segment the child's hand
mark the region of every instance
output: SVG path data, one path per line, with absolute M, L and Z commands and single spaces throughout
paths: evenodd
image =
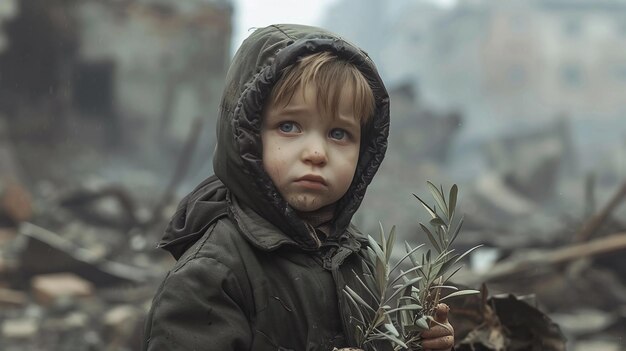
M 448 320 L 449 307 L 443 303 L 439 303 L 435 309 L 435 320 L 442 325 L 436 324 L 432 325 L 429 329 L 421 333 L 422 341 L 422 346 L 425 351 L 450 351 L 454 346 L 454 331 Z

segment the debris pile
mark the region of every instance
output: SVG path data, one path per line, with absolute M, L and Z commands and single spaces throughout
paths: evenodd
M 139 348 L 142 333 L 144 317 L 148 309 L 157 284 L 171 264 L 165 253 L 161 254 L 145 244 L 145 239 L 138 243 L 137 236 L 146 237 L 135 227 L 129 229 L 129 219 L 112 211 L 100 213 L 111 215 L 109 219 L 105 216 L 83 216 L 85 209 L 106 205 L 85 202 L 77 211 L 64 211 L 62 200 L 53 212 L 49 206 L 47 214 L 38 214 L 49 218 L 27 218 L 34 222 L 18 220 L 15 226 L 3 226 L 0 230 L 0 318 L 1 327 L 0 348 L 4 350 L 49 350 L 52 344 L 57 349 L 116 350 L 135 350 Z M 58 234 L 32 222 L 47 223 L 52 227 L 61 219 L 68 222 Z M 125 213 L 124 205 L 119 204 L 108 209 Z M 4 205 L 0 211 L 16 220 Z M 95 196 L 90 202 L 104 201 Z M 68 198 L 77 199 L 75 192 Z M 2 196 L 20 193 L 8 192 Z
M 567 340 L 567 350 L 622 350 L 626 342 L 623 338 L 626 328 L 626 277 L 624 253 L 626 249 L 626 223 L 615 213 L 626 197 L 626 181 L 615 192 L 605 207 L 582 223 L 570 222 L 556 233 L 545 231 L 539 234 L 552 238 L 552 242 L 546 245 L 534 240 L 531 245 L 503 244 L 504 239 L 492 241 L 483 239 L 487 246 L 498 251 L 498 258 L 480 272 L 475 271 L 462 276 L 463 283 L 472 286 L 486 282 L 490 289 L 499 292 L 513 293 L 519 296 L 533 295 L 533 305 L 546 312 L 553 322 L 557 323 Z M 487 346 L 492 342 L 493 334 L 488 333 L 481 336 L 469 333 L 467 337 L 474 341 L 478 336 L 481 344 L 489 350 L 517 349 L 511 346 L 503 348 Z M 513 316 L 508 309 L 499 308 L 491 302 L 482 305 L 493 307 L 502 323 Z M 531 316 L 516 314 L 519 318 L 535 326 Z M 496 333 L 501 324 L 491 326 L 491 333 Z M 564 230 L 564 228 L 581 228 L 577 231 Z M 504 328 L 510 334 L 515 332 L 509 328 Z M 506 238 L 510 238 L 512 233 L 505 233 Z M 525 240 L 532 240 L 533 235 L 529 235 Z M 464 240 L 476 240 L 465 236 Z M 546 346 L 538 349 L 553 349 Z

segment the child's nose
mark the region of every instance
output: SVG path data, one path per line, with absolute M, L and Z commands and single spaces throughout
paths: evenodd
M 320 166 L 320 165 L 324 165 L 328 162 L 326 148 L 324 142 L 319 140 L 311 140 L 307 145 L 303 152 L 303 159 L 305 162 Z

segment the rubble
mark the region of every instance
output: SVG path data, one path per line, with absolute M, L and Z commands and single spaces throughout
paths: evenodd
M 151 271 L 117 262 L 107 260 L 99 256 L 89 249 L 78 247 L 71 242 L 56 234 L 30 223 L 21 223 L 20 229 L 21 237 L 25 242 L 19 256 L 20 264 L 20 273 L 22 280 L 42 273 L 64 272 L 68 270 L 87 279 L 96 285 L 103 286 L 116 284 L 145 282 L 149 278 L 155 276 Z M 48 257 L 42 262 L 41 257 Z
M 204 177 L 214 145 L 212 129 L 202 125 L 209 111 L 217 111 L 230 52 L 232 5 L 229 1 L 178 3 L 157 0 L 112 2 L 96 0 L 77 1 L 0 0 L 0 201 L 0 350 L 139 350 L 144 318 L 160 281 L 174 262 L 170 255 L 155 245 L 180 197 L 184 182 Z
M 616 214 L 624 198 L 626 191 L 626 183 L 622 183 L 613 193 L 605 206 L 585 220 L 578 223 L 571 223 L 556 232 L 544 231 L 528 234 L 532 236 L 538 234 L 553 238 L 553 243 L 541 245 L 534 241 L 534 248 L 527 245 L 511 245 L 514 249 L 504 255 L 500 251 L 500 257 L 481 272 L 468 273 L 462 277 L 462 282 L 470 286 L 486 282 L 491 289 L 500 292 L 508 292 L 520 295 L 533 294 L 543 310 L 559 324 L 568 340 L 567 349 L 580 350 L 584 349 L 582 345 L 593 345 L 587 349 L 602 350 L 623 349 L 622 335 L 626 330 L 625 326 L 624 309 L 626 305 L 626 277 L 624 267 L 624 253 L 626 249 L 626 225 Z
M 510 294 L 496 295 L 489 297 L 487 287 L 483 284 L 480 295 L 474 295 L 460 299 L 453 299 L 448 302 L 454 313 L 450 315 L 450 321 L 455 327 L 455 334 L 458 339 L 456 350 L 462 351 L 477 350 L 503 351 L 508 350 L 565 351 L 566 340 L 559 327 L 546 315 L 537 308 L 535 299 L 528 296 L 517 297 Z

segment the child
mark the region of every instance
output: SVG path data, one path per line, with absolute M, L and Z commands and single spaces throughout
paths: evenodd
M 333 34 L 317 28 L 297 25 L 275 25 L 255 31 L 242 45 L 235 56 L 228 74 L 217 129 L 218 140 L 213 162 L 215 174 L 202 183 L 182 201 L 159 246 L 170 251 L 178 261 L 156 293 L 146 326 L 144 350 L 327 350 L 354 345 L 354 329 L 349 320 L 349 307 L 342 290 L 346 284 L 354 288 L 359 287 L 353 272 L 361 272 L 362 256 L 368 241 L 349 223 L 385 154 L 389 124 L 389 102 L 386 90 L 371 60 L 363 51 Z M 430 341 L 443 350 L 452 348 L 453 339 L 449 331 L 439 332 L 434 329 Z

